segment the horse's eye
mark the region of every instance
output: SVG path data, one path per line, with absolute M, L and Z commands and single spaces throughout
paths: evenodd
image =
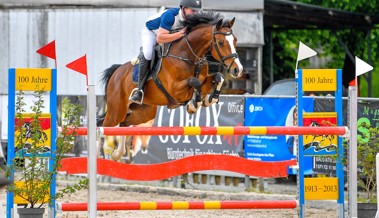
M 218 44 L 219 46 L 223 46 L 224 45 L 224 41 L 222 40 L 218 40 Z

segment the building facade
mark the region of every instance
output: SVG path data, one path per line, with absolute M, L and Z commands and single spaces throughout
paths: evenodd
M 58 68 L 58 96 L 71 96 L 86 95 L 86 85 L 85 77 L 65 67 L 69 63 L 86 54 L 87 58 L 89 84 L 96 86 L 96 94 L 100 96 L 104 95 L 103 86 L 100 81 L 101 72 L 113 64 L 122 64 L 137 56 L 141 42 L 141 30 L 147 18 L 162 9 L 178 6 L 178 0 L 141 0 L 132 2 L 117 0 L 39 0 L 34 1 L 20 0 L 0 0 L 0 61 L 0 69 L 1 123 L 6 122 L 7 112 L 8 68 Z M 263 41 L 263 0 L 247 1 L 240 0 L 235 1 L 203 0 L 203 9 L 221 12 L 225 18 L 236 18 L 233 30 L 238 39 L 237 46 L 237 51 L 245 70 L 245 76 L 241 79 L 234 80 L 227 78 L 223 93 L 242 94 L 246 92 L 260 94 L 262 91 L 261 85 L 262 71 L 261 62 Z M 52 40 L 56 40 L 56 52 L 57 58 L 56 67 L 54 60 L 42 56 L 36 53 L 37 50 Z M 5 137 L 6 125 L 2 125 L 2 138 Z

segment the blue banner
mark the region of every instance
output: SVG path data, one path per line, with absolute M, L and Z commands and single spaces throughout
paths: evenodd
M 245 103 L 245 126 L 292 126 L 297 125 L 297 113 L 295 109 L 295 98 L 246 98 Z M 244 143 L 245 157 L 252 160 L 267 161 L 279 161 L 288 160 L 296 158 L 297 143 L 293 136 L 277 136 L 265 135 L 261 136 L 257 135 L 250 135 L 244 137 Z M 305 167 L 304 172 L 308 175 L 312 174 L 313 161 L 313 157 L 305 157 Z M 313 112 L 313 101 L 310 97 L 303 100 L 304 104 L 304 112 Z M 291 174 L 296 174 L 296 170 L 291 168 L 288 173 Z

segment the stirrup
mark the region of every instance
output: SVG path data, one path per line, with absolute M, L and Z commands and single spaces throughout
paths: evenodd
M 141 105 L 143 101 L 144 97 L 144 93 L 142 89 L 136 88 L 134 88 L 131 92 L 130 96 L 129 97 L 129 101 L 133 102 L 134 103 L 140 104 Z M 142 96 L 140 101 L 133 100 L 132 98 L 136 92 L 141 92 Z

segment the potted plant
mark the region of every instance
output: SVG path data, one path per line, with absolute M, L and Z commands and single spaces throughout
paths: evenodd
M 376 156 L 379 151 L 379 129 L 371 126 L 370 121 L 366 118 L 360 118 L 357 123 L 358 135 L 357 157 L 358 161 L 358 186 L 366 192 L 364 198 L 357 199 L 362 203 L 358 203 L 358 216 L 363 218 L 368 217 L 374 217 L 377 209 L 376 196 L 375 192 L 377 188 L 376 171 Z
M 60 160 L 72 149 L 76 134 L 75 131 L 68 131 L 68 127 L 78 127 L 80 123 L 79 114 L 82 109 L 81 106 L 72 104 L 65 98 L 62 103 L 63 119 L 64 124 L 62 132 L 57 136 L 55 152 L 50 152 L 50 148 L 45 145 L 48 138 L 47 134 L 44 132 L 42 120 L 44 106 L 43 91 L 35 91 L 34 96 L 35 100 L 34 105 L 30 108 L 32 112 L 27 120 L 24 118 L 26 113 L 23 93 L 21 90 L 16 97 L 16 121 L 15 148 L 16 154 L 7 170 L 8 177 L 14 175 L 14 182 L 7 187 L 7 191 L 13 192 L 15 198 L 21 199 L 23 208 L 18 207 L 19 218 L 28 217 L 32 214 L 41 214 L 37 216 L 43 217 L 45 206 L 51 205 L 53 201 L 62 197 L 66 194 L 72 194 L 79 190 L 88 188 L 88 180 L 84 179 L 73 185 L 64 188 L 58 191 L 54 195 L 50 195 L 50 185 L 55 181 L 57 172 L 60 166 Z M 54 164 L 49 167 L 49 158 L 54 158 Z M 43 157 L 43 153 L 50 153 L 49 157 Z

